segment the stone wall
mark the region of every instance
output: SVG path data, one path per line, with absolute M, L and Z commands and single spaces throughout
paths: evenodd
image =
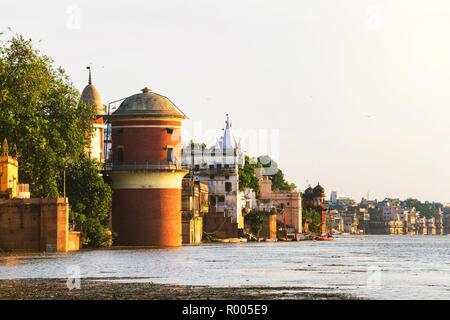
M 10 200 L 0 199 L 0 248 L 6 250 L 32 250 L 66 252 L 79 249 L 79 234 L 68 232 L 68 202 L 61 198 L 54 199 L 44 198 L 33 198 L 31 199 L 14 199 Z M 77 245 L 77 237 L 78 239 L 78 248 Z
M 231 217 L 225 217 L 223 213 L 215 211 L 215 207 L 210 207 L 210 210 L 208 214 L 204 216 L 203 221 L 203 230 L 206 234 L 211 235 L 217 238 L 236 238 L 239 236 L 238 231 L 238 224 L 235 222 L 233 222 Z

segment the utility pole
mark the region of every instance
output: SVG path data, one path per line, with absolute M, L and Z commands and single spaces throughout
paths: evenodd
M 63 175 L 63 191 L 64 203 L 66 203 L 66 167 L 64 164 Z

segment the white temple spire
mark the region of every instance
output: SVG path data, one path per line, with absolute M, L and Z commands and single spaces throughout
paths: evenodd
M 234 140 L 232 136 L 230 126 L 229 115 L 227 114 L 226 126 L 224 132 L 222 143 L 222 148 L 225 149 L 234 149 L 236 146 L 234 142 Z

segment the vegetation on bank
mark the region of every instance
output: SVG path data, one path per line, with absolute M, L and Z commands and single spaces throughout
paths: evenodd
M 284 179 L 284 175 L 282 171 L 279 167 L 277 162 L 275 162 L 269 155 L 266 155 L 258 157 L 258 163 L 260 163 L 263 168 L 262 175 L 267 175 L 272 182 L 272 191 L 287 192 L 293 191 L 297 187 L 294 183 L 290 183 Z
M 413 207 L 417 210 L 415 211 L 420 211 L 420 214 L 428 219 L 429 218 L 436 217 L 438 214 L 438 212 L 431 204 L 423 203 L 416 199 L 408 198 L 405 202 L 406 206 L 411 208 Z
M 250 158 L 246 154 L 245 159 L 244 167 L 239 169 L 239 189 L 242 191 L 248 188 L 253 189 L 257 195 L 260 191 L 259 182 L 255 172 L 255 167 L 261 167 L 260 163 L 255 164 L 257 165 L 251 164 Z
M 63 197 L 64 168 L 67 172 L 67 194 L 71 209 L 70 220 L 79 222 L 86 235 L 85 244 L 95 246 L 109 245 L 104 236 L 108 233 L 105 215 L 109 210 L 109 204 L 111 196 L 111 189 L 98 174 L 99 163 L 85 156 L 87 141 L 87 134 L 93 132 L 92 121 L 96 118 L 95 106 L 81 103 L 79 93 L 63 69 L 54 67 L 52 59 L 33 47 L 32 39 L 25 39 L 20 35 L 15 35 L 10 40 L 0 41 L 0 138 L 6 137 L 11 145 L 17 144 L 20 183 L 29 183 L 32 197 Z
M 263 217 L 262 215 L 263 213 L 257 211 L 253 211 L 244 217 L 246 218 L 244 219 L 248 220 L 253 234 L 258 238 L 259 238 L 259 235 L 263 227 Z

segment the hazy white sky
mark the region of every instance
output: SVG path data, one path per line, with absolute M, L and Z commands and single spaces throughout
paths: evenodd
M 308 181 L 313 187 L 318 181 L 326 188 L 327 198 L 332 190 L 338 191 L 338 196 L 350 196 L 358 201 L 370 191 L 370 198 L 399 197 L 416 197 L 422 200 L 450 202 L 450 1 L 390 0 L 385 1 L 349 0 L 216 1 L 212 0 L 174 1 L 42 1 L 2 1 L 0 12 L 0 30 L 11 36 L 7 28 L 40 42 L 37 46 L 66 70 L 80 92 L 87 83 L 86 65 L 92 63 L 94 84 L 100 92 L 104 104 L 138 92 L 145 86 L 168 97 L 191 118 L 184 123 L 187 140 L 195 134 L 209 144 L 215 143 L 210 130 L 223 128 L 226 113 L 230 114 L 235 132 L 255 132 L 258 137 L 256 145 L 244 139 L 247 149 L 263 154 L 265 144 L 269 153 L 273 153 L 288 180 L 305 190 Z

